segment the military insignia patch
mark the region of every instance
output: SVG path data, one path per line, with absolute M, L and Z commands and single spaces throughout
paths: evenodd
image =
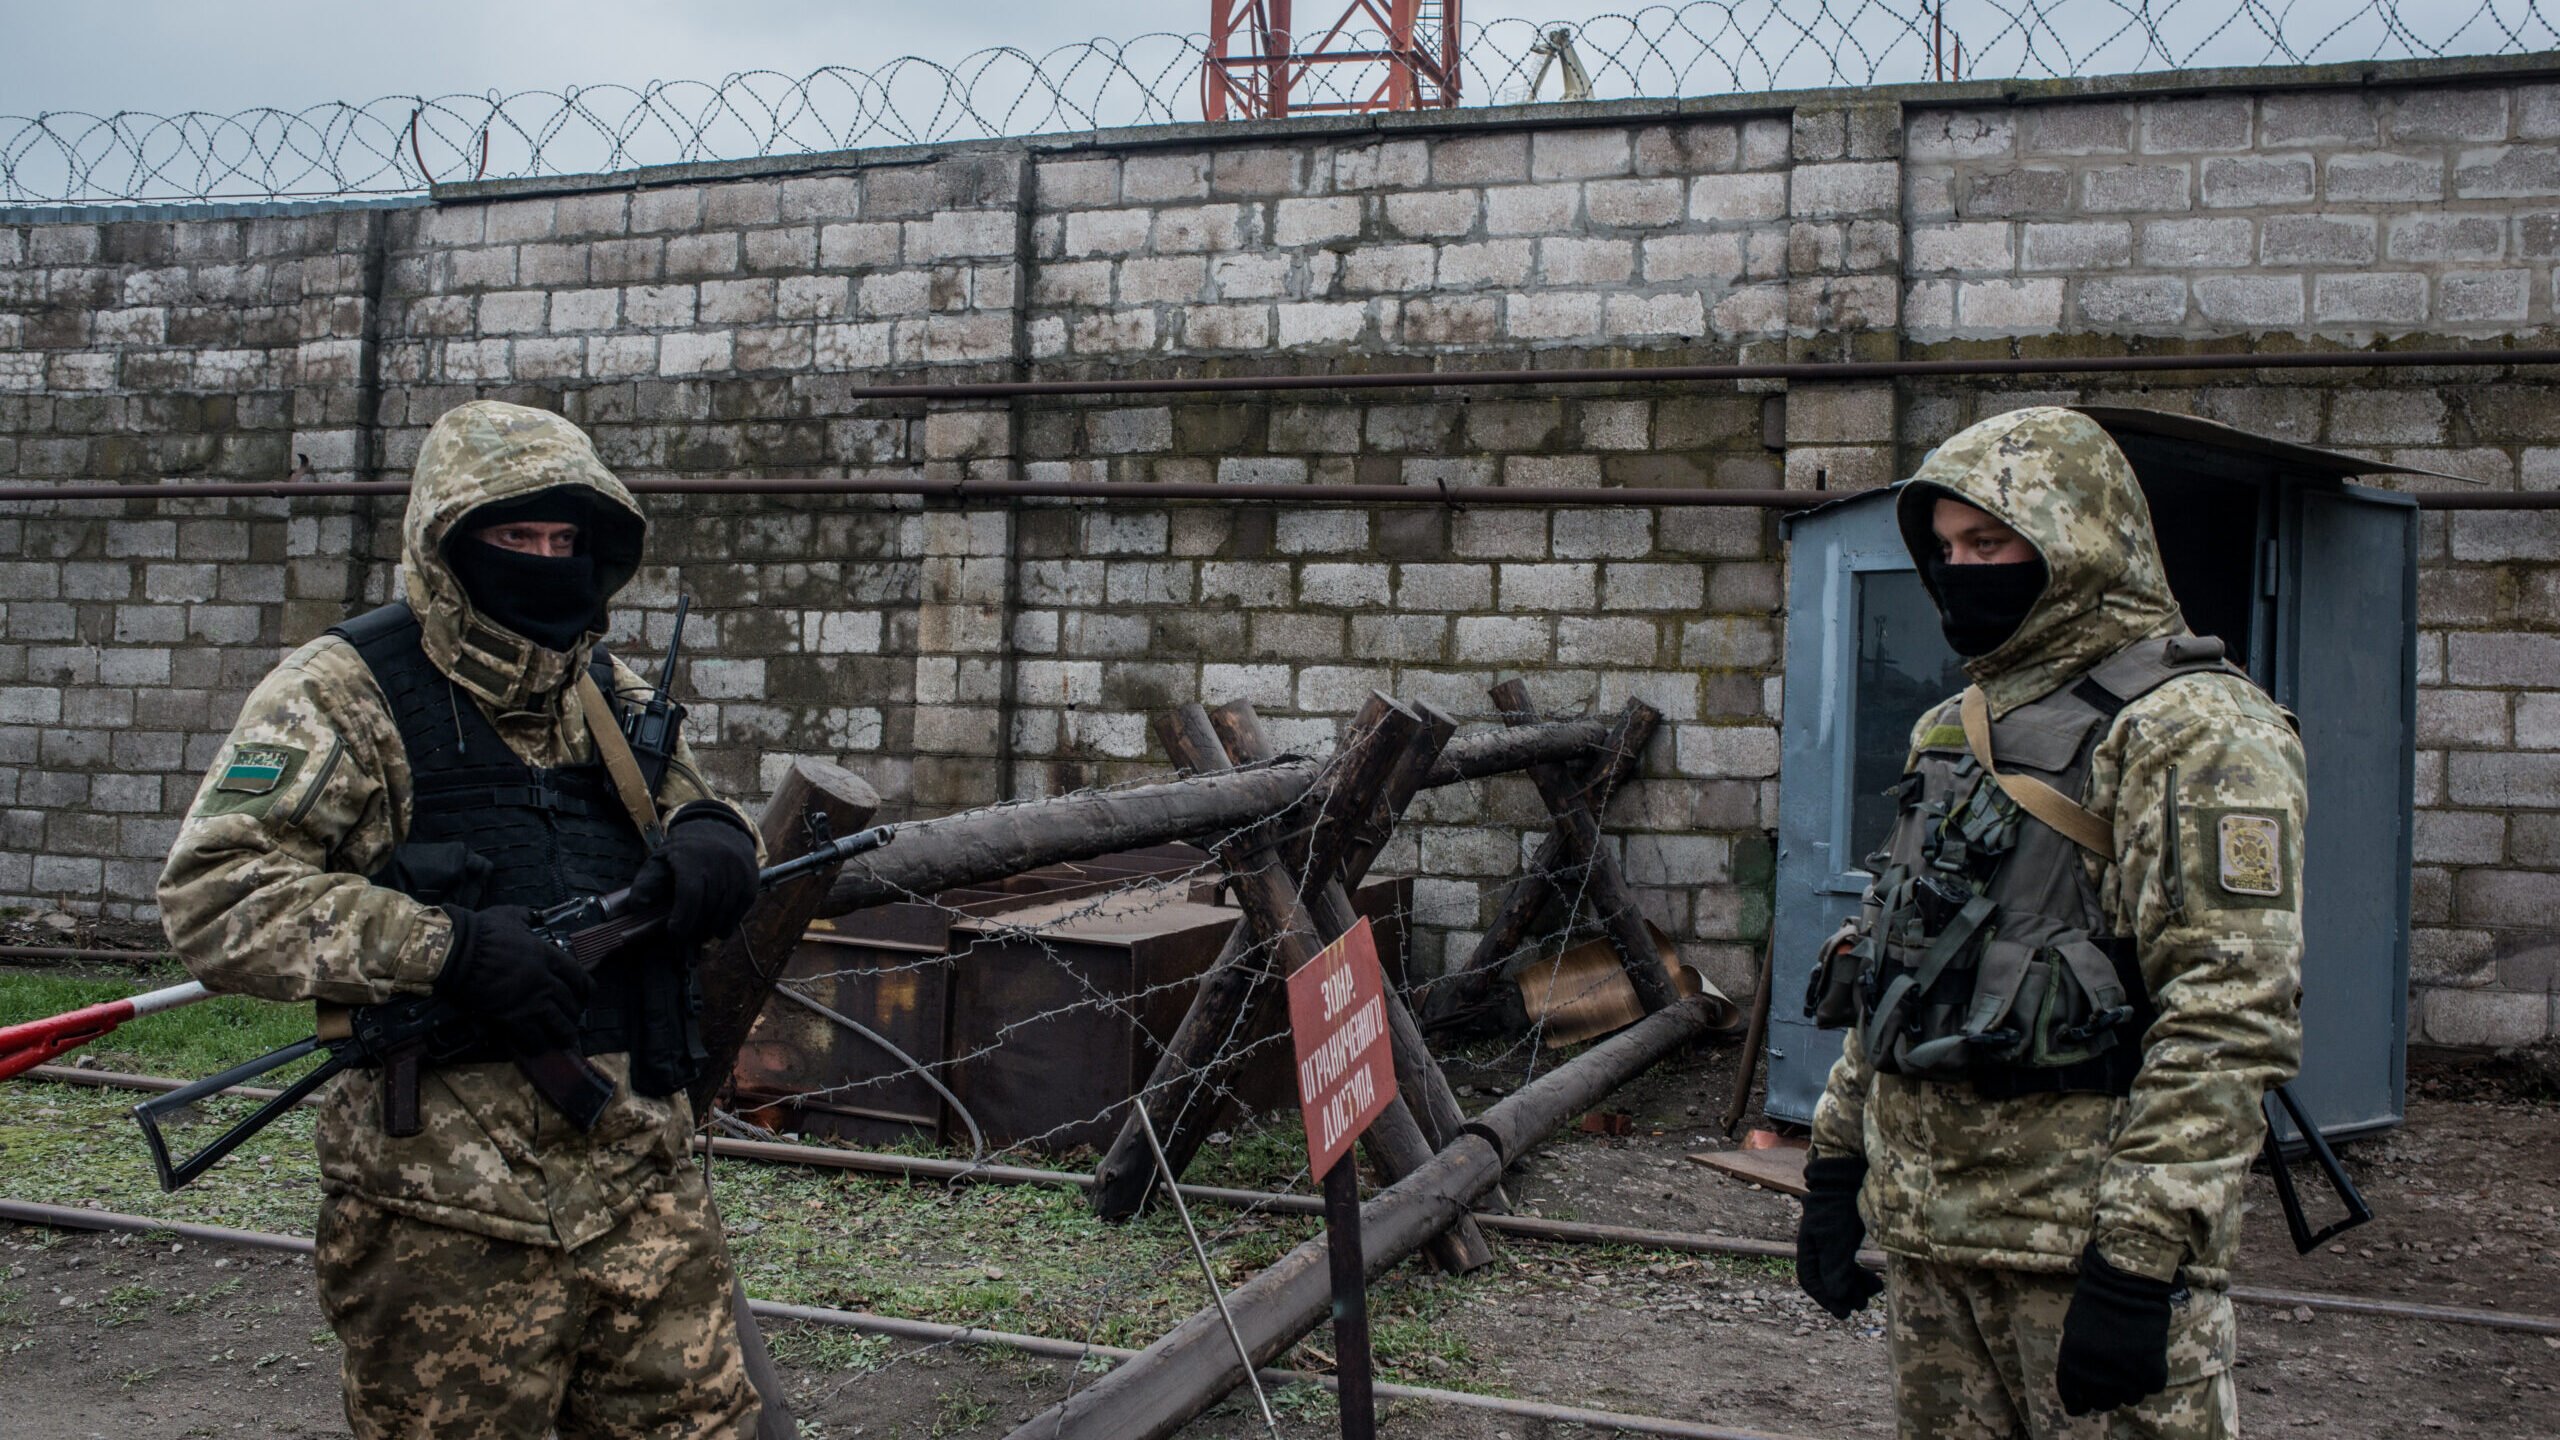
M 2224 813 L 2217 820 L 2218 879 L 2222 889 L 2235 895 L 2278 897 L 2284 893 L 2281 826 L 2276 817 L 2243 813 Z
M 275 743 L 246 742 L 236 744 L 214 773 L 194 813 L 200 817 L 237 814 L 262 815 L 291 787 L 308 759 L 308 751 L 300 747 Z
M 302 752 L 285 746 L 244 744 L 235 747 L 232 756 L 213 786 L 216 790 L 228 793 L 251 795 L 267 795 L 279 787 Z

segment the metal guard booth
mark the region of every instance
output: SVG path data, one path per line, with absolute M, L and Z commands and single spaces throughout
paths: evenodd
M 2331 1138 L 2387 1129 L 2403 1117 L 2414 770 L 2417 508 L 2407 497 L 2346 482 L 2358 474 L 2436 474 L 2277 440 L 2191 417 L 2127 408 L 2082 406 L 2123 448 L 2148 498 L 2171 586 L 2193 631 L 2223 638 L 2232 658 L 2299 719 L 2310 781 L 2305 859 L 2304 1068 L 2295 1090 Z M 1807 1123 L 1841 1047 L 1841 1033 L 1815 1030 L 1802 1011 L 1818 945 L 1852 914 L 1870 877 L 1860 862 L 1883 843 L 1894 808 L 1882 791 L 1900 775 L 1911 728 L 1921 713 L 1967 684 L 1894 523 L 1894 489 L 1878 489 L 1785 518 L 1791 549 L 1767 1113 Z

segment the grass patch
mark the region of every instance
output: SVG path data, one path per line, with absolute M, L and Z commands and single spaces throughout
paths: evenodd
M 84 1050 L 61 1057 L 65 1060 L 86 1052 L 101 1064 L 190 1078 L 214 1072 L 309 1036 L 313 1018 L 309 1006 L 279 1004 L 237 996 L 224 996 L 192 1006 L 132 1020 Z M 14 1025 L 162 987 L 164 980 L 139 985 L 117 980 L 81 979 L 54 975 L 0 972 L 0 1026 Z
M 775 1359 L 785 1363 L 853 1375 L 868 1374 L 884 1368 L 891 1358 L 895 1343 L 887 1336 L 863 1334 L 843 1327 L 801 1324 L 769 1331 L 766 1336 L 768 1347 Z

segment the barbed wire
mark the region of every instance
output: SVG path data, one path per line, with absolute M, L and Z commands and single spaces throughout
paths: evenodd
M 651 166 L 1195 121 L 1200 119 L 1205 36 L 1157 32 L 1125 40 L 1095 39 L 1035 54 L 1012 46 L 983 49 L 950 64 L 907 55 L 868 66 L 824 66 L 799 76 L 764 69 L 693 81 L 375 99 L 233 112 L 55 111 L 0 118 L 0 203 L 62 204 L 311 199 L 419 194 L 432 182 L 622 171 Z M 1981 77 L 2051 78 L 2192 68 L 2514 54 L 2560 47 L 2560 32 L 2538 0 L 2462 0 L 2440 7 L 2395 0 L 2023 0 L 1687 0 L 1565 22 L 1468 24 L 1461 49 L 1462 97 L 1471 106 L 1562 98 L 1543 83 L 1561 30 L 1589 76 L 1592 99 L 1667 97 Z M 1380 64 L 1308 66 L 1299 93 L 1302 104 L 1341 104 L 1374 93 L 1385 75 Z M 1349 35 L 1345 48 L 1379 49 L 1383 36 Z

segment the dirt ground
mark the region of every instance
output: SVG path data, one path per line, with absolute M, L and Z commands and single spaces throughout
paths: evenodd
M 1448 1289 L 1439 1321 L 1453 1355 L 1439 1384 L 1805 1436 L 1889 1435 L 1891 1418 L 1879 1316 L 1834 1323 L 1797 1295 L 1784 1265 L 1535 1245 L 1498 1238 L 1495 1270 L 1463 1281 L 1404 1280 Z M 15 1227 L 0 1230 L 0 1438 L 339 1435 L 335 1343 L 318 1314 L 304 1260 L 166 1239 L 73 1235 Z M 2506 1071 L 2419 1069 L 2406 1127 L 2345 1152 L 2379 1218 L 2327 1252 L 2296 1260 L 2265 1180 L 2254 1181 L 2242 1283 L 2560 1314 L 2560 1103 Z M 2251 1431 L 2402 1440 L 2414 1431 L 2547 1438 L 2560 1400 L 2560 1340 L 2467 1327 L 2242 1306 L 2242 1422 Z M 1625 1138 L 1572 1134 L 1539 1153 L 1509 1187 L 1517 1207 L 1550 1216 L 1778 1239 L 1791 1235 L 1795 1202 L 1689 1164 L 1682 1154 L 1711 1144 L 1735 1065 L 1729 1045 L 1665 1066 L 1617 1098 L 1635 1125 Z M 818 1439 L 1000 1435 L 1080 1382 L 1067 1366 L 985 1348 L 900 1346 L 818 1326 L 773 1329 L 807 1434 Z M 1385 1408 L 1384 1433 L 1469 1440 L 1534 1440 L 1586 1431 L 1401 1401 Z M 1289 1437 L 1333 1433 L 1329 1400 L 1303 1385 L 1275 1396 Z M 1249 1401 L 1230 1400 L 1185 1433 L 1234 1440 L 1265 1433 Z

